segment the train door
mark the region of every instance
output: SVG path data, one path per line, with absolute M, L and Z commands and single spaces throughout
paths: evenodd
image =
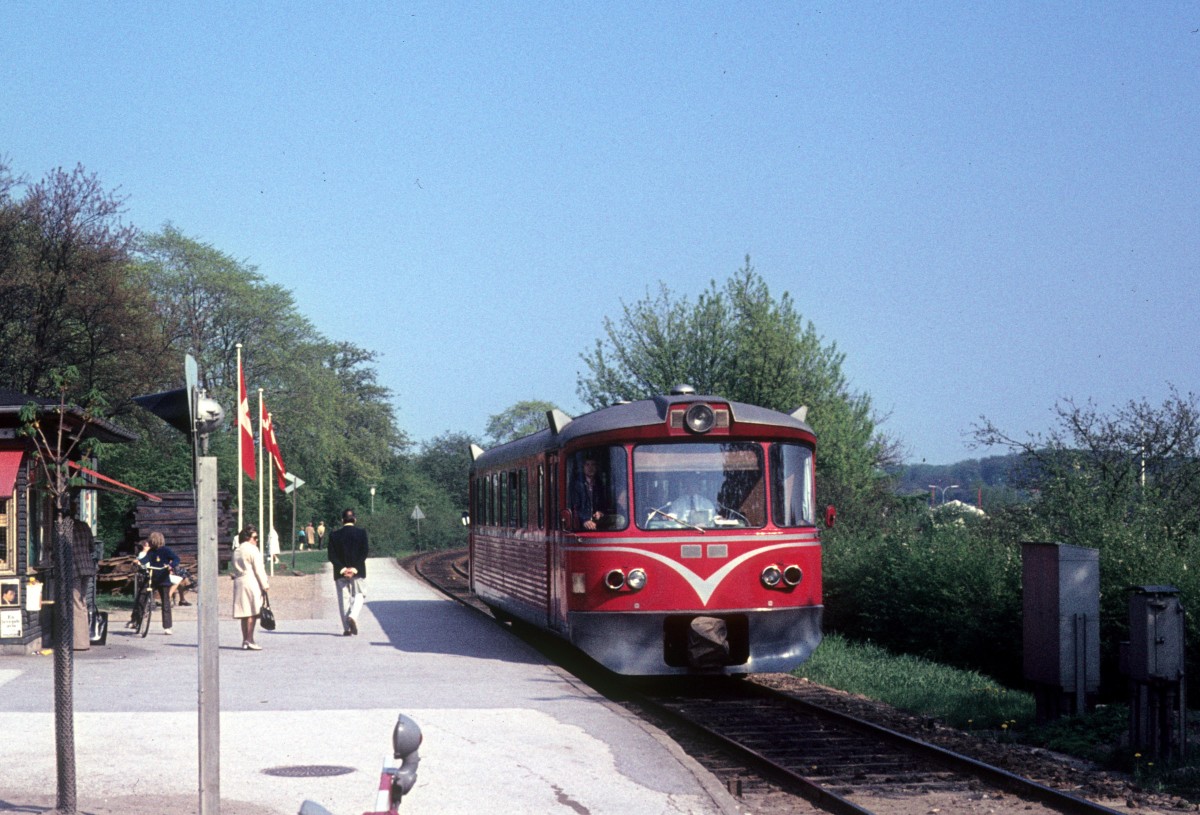
M 563 538 L 561 530 L 558 467 L 558 453 L 550 453 L 546 455 L 544 483 L 538 485 L 544 488 L 544 499 L 546 503 L 545 529 L 549 575 L 549 624 L 552 630 L 565 632 L 567 607 L 566 584 L 566 565 L 563 553 Z

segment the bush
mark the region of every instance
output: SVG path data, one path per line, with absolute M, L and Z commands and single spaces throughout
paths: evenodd
M 914 524 L 900 524 L 876 536 L 861 538 L 843 527 L 826 536 L 824 572 L 826 628 L 856 639 L 872 641 L 898 653 L 906 653 L 967 669 L 981 671 L 1007 682 L 1020 681 L 1021 664 L 1021 567 L 1019 546 L 991 537 L 986 519 L 958 516 L 928 516 Z

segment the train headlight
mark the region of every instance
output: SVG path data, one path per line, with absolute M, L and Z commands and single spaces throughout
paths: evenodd
M 763 569 L 760 577 L 763 585 L 769 588 L 776 588 L 782 579 L 782 573 L 777 565 L 772 564 Z
M 640 568 L 635 568 L 630 571 L 626 581 L 629 588 L 633 591 L 640 591 L 646 584 L 647 580 L 647 576 L 644 570 Z
M 689 407 L 684 417 L 686 426 L 691 432 L 701 434 L 706 433 L 714 427 L 715 419 L 714 411 L 707 404 L 697 403 Z
M 784 568 L 782 575 L 783 582 L 790 587 L 794 587 L 800 584 L 803 578 L 803 573 L 801 568 L 797 565 L 790 565 Z
M 613 569 L 606 574 L 604 581 L 606 586 L 613 591 L 619 591 L 625 584 L 625 574 L 619 569 Z

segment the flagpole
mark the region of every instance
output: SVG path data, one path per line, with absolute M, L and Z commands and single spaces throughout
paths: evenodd
M 237 468 L 238 474 L 237 482 L 238 510 L 238 516 L 237 531 L 240 532 L 244 528 L 243 519 L 243 476 L 241 462 L 244 461 L 242 434 L 240 426 L 240 401 L 243 395 L 241 385 L 243 380 L 242 373 L 242 343 L 237 343 L 238 394 L 239 404 L 239 426 L 237 435 L 238 439 L 238 458 L 239 464 Z
M 268 471 L 267 483 L 269 483 L 273 486 L 266 488 L 268 491 L 268 514 L 270 527 L 274 530 L 274 499 L 275 485 L 274 464 L 273 455 L 267 455 L 266 460 Z M 272 427 L 272 435 L 273 433 L 273 424 L 269 412 L 267 416 L 268 425 Z M 272 567 L 272 577 L 273 575 L 273 565 Z M 272 557 L 272 564 L 274 559 Z
M 259 438 L 257 462 L 258 485 L 259 489 L 258 498 L 258 514 L 260 535 L 263 534 L 264 513 L 263 460 L 263 447 L 265 446 L 263 426 L 264 410 L 263 389 L 259 388 L 258 428 Z M 268 554 L 269 576 L 274 577 L 274 554 L 270 553 L 272 528 L 266 531 L 266 538 Z

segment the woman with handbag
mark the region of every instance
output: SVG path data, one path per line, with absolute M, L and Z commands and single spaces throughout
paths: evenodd
M 256 651 L 262 649 L 255 641 L 255 627 L 262 608 L 264 595 L 270 587 L 263 564 L 262 554 L 258 547 L 258 532 L 254 526 L 247 526 L 238 535 L 239 542 L 233 553 L 229 567 L 233 580 L 233 617 L 239 619 L 243 636 L 242 649 Z

